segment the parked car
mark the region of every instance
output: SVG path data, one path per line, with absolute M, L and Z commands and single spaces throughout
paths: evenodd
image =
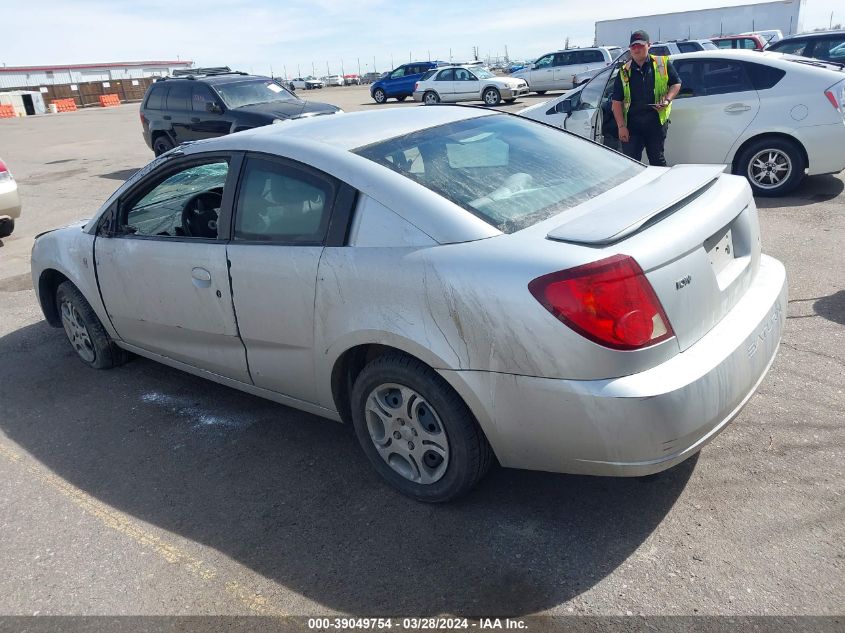
M 449 66 L 428 71 L 415 85 L 413 95 L 414 100 L 430 105 L 442 102 L 483 101 L 486 105 L 495 106 L 503 101 L 511 103 L 518 97 L 528 93 L 528 86 L 524 80 L 507 77 L 499 77 L 481 67 L 470 68 L 462 66 Z
M 581 72 L 573 76 L 572 81 L 573 86 L 576 87 L 588 82 L 600 72 L 604 70 L 607 66 L 602 67 L 597 67 L 590 70 Z M 620 55 L 614 59 L 614 63 L 623 60 L 627 60 L 630 54 L 627 49 L 622 51 Z
M 445 63 L 432 61 L 414 62 L 400 66 L 386 74 L 372 84 L 370 90 L 371 96 L 376 103 L 382 104 L 391 98 L 395 98 L 399 101 L 403 101 L 408 97 L 412 96 L 416 82 L 428 71 Z
M 775 29 L 773 30 L 767 30 L 747 32 L 742 33 L 739 35 L 759 35 L 767 46 L 783 39 L 783 33 L 779 30 Z
M 150 85 L 142 102 L 140 113 L 144 140 L 157 156 L 184 142 L 214 137 L 295 118 L 338 113 L 341 109 L 330 104 L 301 100 L 272 78 L 233 72 L 205 74 L 160 78 Z
M 728 49 L 763 50 L 766 46 L 766 41 L 762 36 L 755 34 L 749 34 L 745 35 L 733 35 L 716 37 L 711 40 L 716 47 L 720 49 Z
M 288 87 L 292 91 L 299 89 L 322 89 L 325 83 L 321 80 L 311 76 L 303 78 L 295 78 L 289 81 Z
M 717 46 L 710 39 L 699 39 L 697 40 L 681 40 L 662 42 L 657 42 L 651 45 L 650 50 L 650 54 L 658 56 L 671 56 L 683 53 L 689 53 L 707 50 L 716 50 Z
M 387 73 L 369 72 L 362 75 L 362 84 L 370 84 L 378 80 L 383 77 Z
M 21 205 L 16 182 L 12 174 L 5 163 L 0 158 L 0 238 L 8 237 L 14 231 L 15 225 L 15 220 L 20 217 L 21 209 Z
M 443 106 L 432 108 L 398 108 L 303 120 L 183 146 L 160 157 L 122 185 L 86 223 L 40 235 L 32 251 L 33 285 L 48 323 L 63 328 L 83 364 L 103 369 L 125 362 L 127 350 L 240 390 L 352 425 L 363 450 L 377 472 L 396 489 L 424 501 L 447 501 L 467 491 L 483 476 L 494 455 L 504 467 L 599 475 L 636 476 L 661 471 L 691 456 L 722 431 L 750 398 L 774 359 L 787 313 L 785 267 L 761 253 L 757 211 L 747 183 L 715 166 L 648 167 L 584 139 L 511 114 L 478 108 Z
M 351 85 L 361 85 L 362 81 L 360 76 L 356 74 L 347 74 L 343 76 L 344 84 L 348 86 Z
M 572 81 L 574 75 L 594 69 L 606 66 L 622 53 L 622 49 L 618 47 L 601 47 L 562 50 L 543 55 L 534 62 L 523 69 L 512 72 L 510 76 L 526 81 L 529 87 L 529 91 L 544 94 L 549 90 L 567 90 L 573 87 Z
M 819 59 L 841 65 L 845 64 L 845 30 L 835 30 L 801 34 L 786 37 L 770 46 L 766 49 L 775 52 Z
M 670 130 L 666 141 L 665 156 L 669 164 L 690 163 L 727 164 L 732 172 L 747 177 L 756 195 L 773 196 L 787 194 L 805 175 L 837 173 L 845 167 L 845 75 L 837 66 L 764 51 L 706 51 L 672 57 L 672 61 L 682 81 L 681 92 L 672 105 Z M 618 66 L 606 69 L 587 84 L 557 99 L 521 110 L 519 114 L 557 126 L 582 136 L 602 141 L 607 111 Z
M 325 86 L 332 86 L 339 87 L 344 86 L 344 80 L 343 76 L 339 75 L 328 75 L 328 76 L 321 78 Z

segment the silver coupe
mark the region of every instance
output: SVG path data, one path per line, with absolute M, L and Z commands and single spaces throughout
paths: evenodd
M 725 428 L 755 392 L 775 357 L 785 319 L 787 292 L 784 266 L 762 253 L 757 210 L 747 182 L 714 166 L 647 167 L 587 140 L 522 117 L 477 108 L 442 106 L 372 111 L 294 121 L 178 147 L 154 160 L 123 184 L 89 221 L 38 236 L 32 254 L 33 281 L 47 322 L 63 328 L 82 361 L 95 369 L 116 366 L 134 353 L 241 390 L 354 426 L 359 442 L 378 474 L 401 491 L 423 501 L 447 501 L 467 491 L 484 475 L 494 457 L 505 467 L 612 476 L 640 476 L 664 470 L 693 455 Z

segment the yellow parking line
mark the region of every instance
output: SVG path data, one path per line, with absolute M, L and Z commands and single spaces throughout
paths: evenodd
M 197 579 L 207 584 L 221 584 L 225 590 L 254 613 L 279 617 L 289 615 L 268 604 L 264 596 L 235 581 L 227 580 L 213 567 L 185 552 L 175 545 L 152 533 L 126 515 L 95 499 L 80 489 L 6 446 L 0 443 L 0 455 L 12 463 L 22 465 L 23 469 L 38 480 L 50 486 L 68 498 L 88 514 L 99 520 L 102 524 L 130 538 L 149 550 L 157 554 L 166 561 L 181 568 Z

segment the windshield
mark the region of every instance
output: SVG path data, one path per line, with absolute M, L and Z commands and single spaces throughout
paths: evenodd
M 219 84 L 215 87 L 226 105 L 232 109 L 248 105 L 276 102 L 283 102 L 298 101 L 298 98 L 273 80 L 264 79 L 262 80 L 251 80 L 233 83 Z
M 505 233 L 518 231 L 584 202 L 628 180 L 645 169 L 642 165 L 593 143 L 551 127 L 520 117 L 501 114 L 481 117 L 430 128 L 354 150 L 358 154 L 399 173 L 457 204 Z
M 481 68 L 474 68 L 470 70 L 474 74 L 480 79 L 496 78 L 496 75 L 485 69 Z

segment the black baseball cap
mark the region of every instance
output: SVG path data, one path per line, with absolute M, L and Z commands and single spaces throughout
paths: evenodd
M 631 45 L 638 44 L 649 45 L 650 39 L 648 33 L 643 30 L 637 30 L 631 34 L 629 46 Z

